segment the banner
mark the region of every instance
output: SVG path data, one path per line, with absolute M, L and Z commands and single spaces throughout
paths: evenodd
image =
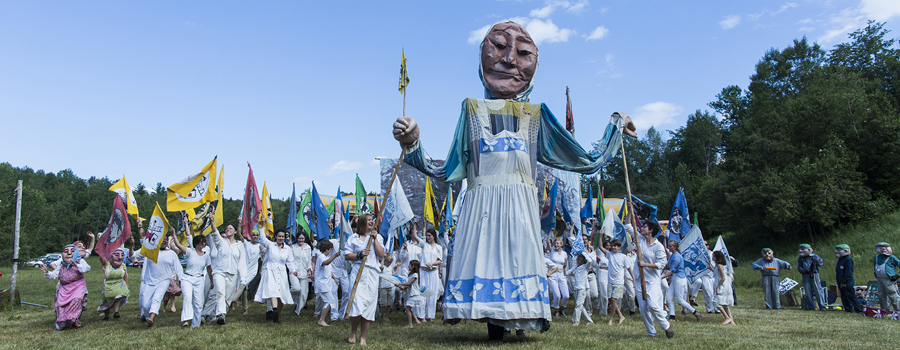
M 399 181 L 395 181 L 392 186 L 390 193 L 386 200 L 382 214 L 383 215 L 380 228 L 380 234 L 385 239 L 396 229 L 405 223 L 413 219 L 414 215 L 411 207 L 407 199 L 403 189 Z
M 249 171 L 245 187 L 242 207 L 241 218 L 242 233 L 248 240 L 250 237 L 250 231 L 258 225 L 259 219 L 259 214 L 261 206 L 259 195 L 256 184 L 250 164 L 248 162 L 248 167 Z
M 680 242 L 691 229 L 690 217 L 683 188 L 680 188 L 672 209 L 667 227 L 669 232 L 668 239 Z
M 326 239 L 332 234 L 328 226 L 328 216 L 326 208 L 322 202 L 314 183 L 313 181 L 312 186 L 312 192 L 310 216 L 310 221 L 311 229 L 316 233 L 317 240 Z
M 127 213 L 132 216 L 136 219 L 139 217 L 138 208 L 134 197 L 132 188 L 128 185 L 127 181 L 124 175 L 121 179 L 110 187 L 109 190 L 118 194 L 122 199 L 127 207 Z
M 362 213 L 367 212 L 371 212 L 371 208 L 369 208 L 368 203 L 366 199 L 367 193 L 357 173 L 356 178 L 356 194 L 355 192 L 356 200 L 356 208 L 357 216 Z
M 405 94 L 405 90 L 408 85 L 410 81 L 408 74 L 406 63 L 405 54 L 405 49 L 403 49 L 401 53 L 401 66 L 398 91 L 403 94 Z
M 194 208 L 208 202 L 216 200 L 215 192 L 210 190 L 216 182 L 216 170 L 217 158 L 215 158 L 200 170 L 200 172 L 189 176 L 182 180 L 171 185 L 167 189 L 167 210 L 171 212 L 184 210 L 190 208 Z
M 619 216 L 611 209 L 610 209 L 606 216 L 602 226 L 604 234 L 610 238 L 610 240 L 615 239 L 619 240 L 622 244 L 621 253 L 626 254 L 631 251 L 636 249 L 631 236 L 625 228 Z
M 141 240 L 141 245 L 140 254 L 145 257 L 156 263 L 158 262 L 158 256 L 161 242 L 169 231 L 169 224 L 165 216 L 158 203 L 157 202 L 152 216 L 148 221 L 145 238 Z
M 311 218 L 311 193 L 308 188 L 305 193 L 298 209 L 298 214 L 296 219 L 298 225 L 304 229 L 305 234 L 309 239 L 311 236 L 311 231 L 309 225 L 309 218 Z M 307 241 L 312 242 L 311 239 Z
M 297 228 L 298 224 L 297 219 L 297 208 L 296 193 L 296 189 L 294 184 L 292 184 L 292 193 L 291 197 L 289 201 L 288 216 L 286 224 L 291 238 L 296 240 Z
M 694 225 L 689 233 L 682 240 L 679 248 L 684 259 L 684 267 L 685 273 L 688 279 L 688 285 L 691 285 L 697 279 L 704 274 L 711 273 L 711 264 L 709 252 L 706 247 L 701 231 L 697 225 Z
M 425 221 L 432 224 L 433 227 L 438 228 L 439 226 L 438 220 L 439 215 L 436 211 L 437 207 L 430 179 L 430 177 L 426 176 L 425 189 L 425 196 L 424 207 L 423 212 Z M 423 231 L 424 229 L 427 227 L 423 227 Z
M 131 236 L 131 228 L 124 202 L 118 196 L 113 203 L 113 212 L 110 218 L 106 229 L 99 235 L 95 250 L 98 255 L 107 261 L 111 261 L 112 252 L 122 246 L 127 238 Z
M 713 251 L 720 251 L 724 254 L 726 262 L 726 274 L 733 274 L 733 269 L 732 262 L 730 258 L 730 255 L 727 248 L 724 243 L 722 236 L 719 236 L 715 245 Z
M 452 210 L 452 218 L 453 222 L 458 222 L 461 208 L 467 192 L 467 181 L 461 181 L 462 183 L 461 188 L 457 196 L 456 202 Z
M 541 212 L 541 229 L 544 233 L 548 233 L 556 226 L 556 213 L 558 185 L 558 179 L 557 179 L 550 191 L 548 198 L 545 202 Z
M 264 183 L 262 195 L 260 199 L 262 204 L 261 209 L 259 213 L 258 222 L 263 223 L 259 227 L 265 227 L 267 237 L 273 238 L 272 235 L 274 234 L 273 215 L 271 207 L 271 203 L 269 195 L 267 189 L 265 181 Z

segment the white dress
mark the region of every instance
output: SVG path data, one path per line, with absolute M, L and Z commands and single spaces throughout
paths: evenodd
M 439 295 L 435 295 L 425 298 L 424 312 L 415 314 L 419 317 L 427 319 L 434 319 L 436 312 L 436 305 L 438 297 L 443 291 L 443 287 L 439 277 L 440 273 L 437 266 L 430 270 L 425 266 L 427 263 L 436 261 L 442 259 L 443 253 L 442 247 L 436 243 L 432 246 L 421 239 L 419 245 L 422 250 L 420 262 L 421 266 L 419 275 L 420 279 L 419 284 L 429 289 L 437 291 Z
M 376 310 L 378 305 L 377 300 L 378 294 L 380 265 L 379 261 L 381 257 L 376 256 L 374 247 L 381 244 L 379 239 L 374 239 L 372 245 L 370 245 L 370 255 L 366 260 L 365 266 L 362 270 L 358 285 L 351 306 L 349 317 L 353 317 L 360 316 L 366 320 L 370 321 L 374 320 Z M 348 254 L 356 254 L 365 249 L 369 239 L 360 239 L 359 235 L 354 234 L 349 237 L 345 244 L 345 248 L 341 253 L 345 259 Z M 355 281 L 360 271 L 361 260 L 347 261 L 352 264 L 352 268 L 349 278 Z
M 263 233 L 260 237 L 260 244 L 266 247 L 265 261 L 262 269 L 260 283 L 254 301 L 262 303 L 273 297 L 280 298 L 283 304 L 293 305 L 294 303 L 290 293 L 290 289 L 288 279 L 288 273 L 293 273 L 295 269 L 293 252 L 289 246 L 285 245 L 281 248 L 274 242 L 270 241 Z

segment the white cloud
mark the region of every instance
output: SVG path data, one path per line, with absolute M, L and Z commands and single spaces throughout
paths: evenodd
M 543 8 L 531 10 L 528 15 L 535 18 L 545 18 L 551 15 L 554 10 L 554 6 L 551 4 L 549 4 Z
M 606 54 L 605 57 L 605 62 L 608 63 L 612 61 L 614 57 L 614 55 L 612 54 Z
M 674 117 L 680 115 L 683 110 L 682 106 L 660 101 L 651 103 L 638 107 L 632 116 L 635 126 L 639 129 L 645 130 L 652 126 L 658 129 L 663 125 L 674 124 L 675 122 Z
M 380 161 L 379 158 L 389 158 L 387 157 L 381 156 L 383 157 L 376 157 L 371 161 L 370 161 L 368 165 L 373 166 L 378 166 L 380 165 Z
M 534 19 L 527 24 L 525 28 L 531 36 L 537 46 L 543 42 L 567 42 L 569 37 L 575 33 L 575 31 L 570 29 L 560 28 L 550 20 L 545 21 L 538 19 Z
M 473 44 L 480 44 L 484 39 L 488 30 L 495 24 L 490 24 L 475 30 L 471 31 L 468 39 L 468 43 Z M 513 17 L 501 21 L 497 21 L 497 23 L 510 21 L 515 22 L 521 25 L 525 26 L 532 20 L 524 17 Z
M 607 28 L 603 26 L 598 27 L 592 31 L 590 35 L 586 36 L 586 41 L 603 39 L 610 32 Z
M 880 22 L 886 21 L 895 17 L 900 16 L 900 1 L 894 0 L 862 0 L 860 4 L 860 12 L 868 18 Z
M 589 3 L 587 0 L 582 0 L 578 2 L 574 4 L 573 4 L 566 9 L 567 12 L 574 13 L 578 14 L 584 11 Z
M 301 187 L 302 188 L 306 188 L 306 186 L 310 186 L 310 184 L 316 179 L 310 176 L 300 176 L 293 179 L 293 183 Z
M 741 17 L 737 15 L 728 15 L 730 16 L 726 16 L 723 20 L 719 22 L 719 25 L 724 29 L 729 29 L 733 28 L 739 24 L 741 20 Z
M 774 13 L 777 14 L 783 12 L 791 8 L 795 8 L 799 6 L 797 3 L 789 2 L 790 3 L 786 3 L 776 12 Z
M 757 20 L 763 16 L 767 11 L 768 10 L 764 10 L 757 14 L 750 14 L 746 15 L 747 19 L 753 21 Z
M 323 171 L 323 174 L 330 175 L 342 172 L 355 170 L 363 167 L 362 162 L 356 162 L 344 160 L 341 160 L 327 169 Z
M 841 38 L 845 38 L 851 32 L 866 26 L 867 20 L 873 20 L 881 22 L 889 20 L 900 16 L 900 3 L 896 0 L 861 0 L 859 4 L 855 7 L 849 7 L 842 10 L 838 13 L 830 16 L 826 21 L 831 27 L 817 40 L 821 43 L 829 43 Z
M 603 14 L 607 13 L 610 9 L 609 7 L 603 7 L 600 9 L 600 13 Z

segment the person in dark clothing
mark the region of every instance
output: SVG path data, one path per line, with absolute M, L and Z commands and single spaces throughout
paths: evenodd
M 838 259 L 836 266 L 836 280 L 839 286 L 842 304 L 845 311 L 850 312 L 863 313 L 862 307 L 856 296 L 854 288 L 854 278 L 853 276 L 854 266 L 849 245 L 844 244 L 835 246 L 835 255 Z
M 824 263 L 823 259 L 813 252 L 812 247 L 808 244 L 801 244 L 799 247 L 799 255 L 797 267 L 802 276 L 802 284 L 805 295 L 801 303 L 801 308 L 809 310 L 825 310 L 825 304 L 823 290 L 820 285 L 819 268 Z

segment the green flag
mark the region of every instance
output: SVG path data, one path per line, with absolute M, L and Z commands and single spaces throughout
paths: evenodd
M 329 215 L 330 216 L 333 212 L 334 214 L 336 200 L 332 200 L 326 209 Z
M 366 212 L 370 212 L 372 211 L 368 208 L 368 204 L 366 199 L 367 193 L 357 173 L 356 178 L 356 194 L 355 192 L 356 200 L 356 209 L 357 215 Z
M 304 229 L 307 236 L 309 237 L 310 233 L 310 228 L 309 230 L 308 222 L 305 215 L 308 211 L 307 207 L 309 207 L 311 202 L 311 194 L 309 189 L 307 189 L 304 195 L 299 208 L 299 215 L 296 216 L 298 224 Z

